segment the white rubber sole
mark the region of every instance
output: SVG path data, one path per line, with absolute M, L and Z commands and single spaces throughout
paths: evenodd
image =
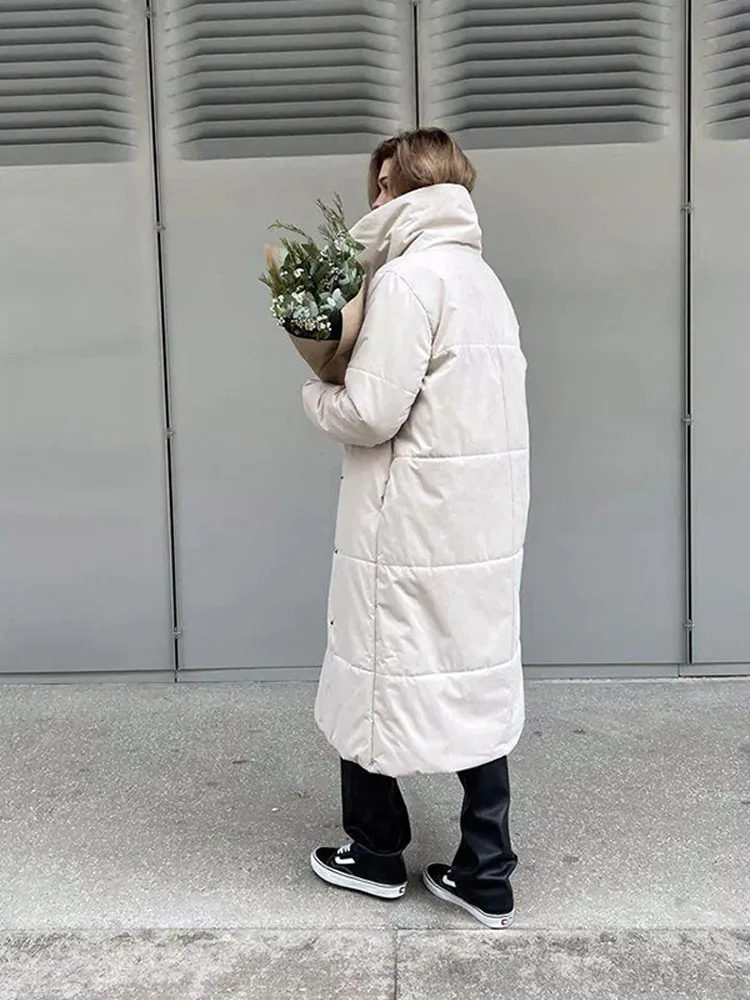
M 313 852 L 310 859 L 312 869 L 317 876 L 330 885 L 360 892 L 378 898 L 390 900 L 398 899 L 404 895 L 407 887 L 406 883 L 399 885 L 387 885 L 374 882 L 351 875 L 344 871 L 335 871 L 322 864 Z
M 427 889 L 437 898 L 462 908 L 477 920 L 489 928 L 499 930 L 508 928 L 512 925 L 515 915 L 515 910 L 508 914 L 498 915 L 488 913 L 462 899 L 432 879 L 427 872 L 423 872 L 423 882 Z

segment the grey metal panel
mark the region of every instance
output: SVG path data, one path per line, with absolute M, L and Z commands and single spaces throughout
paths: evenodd
M 481 175 L 477 195 L 489 259 L 503 276 L 521 316 L 530 369 L 534 493 L 525 590 L 526 660 L 534 664 L 662 664 L 669 670 L 682 659 L 681 394 L 680 313 L 680 135 L 674 116 L 661 143 L 481 151 L 475 157 Z M 364 157 L 323 157 L 192 162 L 181 159 L 165 116 L 163 133 L 170 325 L 173 369 L 183 667 L 186 671 L 236 667 L 291 668 L 320 663 L 325 639 L 325 606 L 340 455 L 338 449 L 316 435 L 301 415 L 299 392 L 305 369 L 268 315 L 266 292 L 258 282 L 266 223 L 277 215 L 314 226 L 314 198 L 339 189 L 352 216 L 364 210 Z M 674 36 L 673 95 L 678 91 L 680 37 Z
M 411 112 L 413 84 L 410 5 L 404 0 L 199 0 L 163 0 L 163 39 L 172 115 L 179 154 L 190 159 L 326 154 L 369 151 L 376 137 L 392 134 Z
M 137 122 L 134 115 L 132 82 L 134 66 L 133 34 L 136 8 L 126 0 L 41 0 L 0 0 L 0 165 L 81 162 L 106 162 L 128 160 L 135 152 Z
M 269 240 L 268 225 L 276 216 L 313 228 L 319 223 L 314 199 L 340 191 L 352 219 L 367 210 L 364 182 L 366 155 L 267 158 L 281 151 L 272 136 L 256 135 L 255 144 L 235 146 L 230 152 L 258 158 L 193 160 L 184 158 L 182 116 L 175 108 L 173 35 L 169 18 L 157 17 L 159 83 L 170 349 L 173 387 L 174 446 L 181 620 L 181 664 L 184 670 L 242 667 L 287 668 L 320 664 L 325 646 L 325 614 L 341 456 L 340 449 L 317 434 L 302 416 L 300 388 L 309 373 L 269 314 L 268 292 L 257 279 L 264 265 L 263 243 Z M 396 11 L 399 30 L 407 25 L 408 4 L 347 3 L 331 8 L 357 8 L 381 22 Z M 309 4 L 244 3 L 220 5 L 244 18 L 252 8 L 281 9 L 301 19 Z M 399 53 L 394 47 L 381 73 L 376 65 L 373 79 L 392 89 L 391 61 Z M 407 123 L 399 118 L 411 94 L 404 88 L 390 128 Z M 294 151 L 309 151 L 306 135 Z M 202 156 L 226 155 L 207 148 Z M 363 31 L 373 18 L 361 17 Z
M 699 78 L 702 85 L 704 114 L 707 134 L 713 138 L 729 140 L 750 139 L 750 0 L 705 0 L 701 8 Z
M 669 139 L 660 143 L 476 152 L 480 181 L 476 198 L 484 228 L 486 256 L 500 273 L 518 311 L 527 358 L 532 452 L 532 501 L 523 590 L 524 657 L 529 664 L 678 663 L 683 659 L 682 618 L 681 327 L 679 138 L 674 124 Z
M 567 2 L 560 0 L 524 5 L 502 0 L 426 0 L 421 19 L 428 30 L 420 47 L 426 123 L 447 124 L 469 145 L 499 150 L 474 154 L 481 173 L 477 195 L 488 257 L 505 281 L 519 312 L 528 357 L 532 444 L 532 506 L 524 585 L 525 661 L 534 664 L 675 664 L 683 659 L 683 566 L 681 284 L 681 134 L 679 112 L 684 59 L 680 4 Z
M 300 389 L 309 372 L 270 316 L 268 294 L 257 278 L 264 266 L 263 243 L 269 239 L 267 224 L 277 216 L 314 228 L 317 222 L 314 198 L 340 192 L 352 218 L 365 209 L 364 157 L 221 161 L 199 164 L 172 157 L 167 149 L 164 164 L 167 263 L 174 412 L 179 581 L 182 623 L 181 662 L 184 669 L 238 667 L 295 667 L 321 663 L 325 640 L 325 612 L 341 459 L 340 449 L 315 432 L 302 415 Z
M 465 145 L 482 148 L 651 141 L 663 138 L 670 122 L 671 74 L 668 45 L 675 26 L 676 5 L 662 0 L 546 0 L 523 4 L 515 0 L 422 0 L 419 7 L 423 117 L 456 133 Z
M 166 669 L 171 666 L 160 364 L 145 85 L 145 49 L 142 28 L 135 23 L 133 39 L 139 70 L 133 84 L 139 123 L 137 158 L 128 163 L 0 168 L 0 215 L 3 219 L 0 262 L 0 669 L 2 673 Z
M 713 111 L 715 74 L 713 59 L 716 11 L 749 5 L 704 2 L 697 5 L 696 42 L 694 269 L 694 412 L 695 656 L 697 663 L 746 664 L 750 659 L 750 502 L 750 394 L 747 387 L 750 363 L 750 141 L 716 136 Z M 745 47 L 745 75 L 750 70 Z
M 677 663 L 682 658 L 680 343 L 680 223 L 678 142 L 629 147 L 486 152 L 476 155 L 480 176 L 477 199 L 485 230 L 487 256 L 504 278 L 521 316 L 529 361 L 534 493 L 524 595 L 526 655 L 528 663 Z M 283 336 L 270 323 L 264 289 L 256 283 L 266 220 L 277 214 L 312 225 L 314 196 L 339 188 L 351 209 L 363 204 L 360 188 L 364 159 L 237 161 L 202 166 L 171 160 L 166 173 L 171 326 L 174 373 L 185 668 L 316 664 L 322 654 L 334 500 L 338 481 L 338 451 L 316 436 L 301 417 L 298 391 L 304 372 Z

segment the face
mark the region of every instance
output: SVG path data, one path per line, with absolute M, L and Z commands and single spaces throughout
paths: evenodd
M 378 179 L 379 193 L 372 206 L 373 210 L 393 200 L 393 196 L 390 191 L 389 182 L 389 177 L 392 163 L 392 159 L 386 159 L 381 166 Z

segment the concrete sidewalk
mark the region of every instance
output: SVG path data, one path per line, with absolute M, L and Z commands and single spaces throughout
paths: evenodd
M 0 1000 L 387 1000 L 488 1000 L 503 996 L 526 998 L 748 1000 L 750 988 L 750 681 L 539 682 L 528 685 L 528 726 L 512 762 L 515 840 L 521 863 L 515 881 L 519 916 L 515 931 L 491 935 L 420 889 L 417 871 L 429 860 L 449 859 L 455 848 L 460 797 L 458 782 L 449 776 L 415 778 L 404 783 L 416 837 L 407 859 L 415 880 L 406 898 L 392 905 L 331 890 L 315 880 L 306 864 L 312 845 L 340 842 L 336 761 L 312 723 L 313 687 L 304 685 L 120 686 L 0 687 Z

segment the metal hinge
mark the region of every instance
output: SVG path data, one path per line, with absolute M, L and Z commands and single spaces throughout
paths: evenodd
M 167 427 L 164 432 L 167 439 L 172 439 L 175 435 L 175 431 L 172 427 Z
M 691 632 L 695 631 L 695 622 L 692 620 L 687 620 L 683 626 L 686 631 Z
M 694 204 L 689 202 L 685 203 L 681 206 L 681 211 L 686 214 L 691 215 L 694 211 Z
M 145 17 L 148 19 L 155 19 L 156 15 L 155 11 L 151 5 L 150 0 L 146 0 L 145 5 Z
M 154 226 L 156 233 L 162 233 L 166 231 L 166 225 L 160 222 L 156 222 Z
M 174 629 L 172 632 L 172 637 L 175 639 L 181 638 L 183 634 L 182 630 L 178 629 Z
M 693 415 L 687 414 L 682 416 L 682 423 L 686 426 L 691 426 L 694 424 L 694 420 Z

